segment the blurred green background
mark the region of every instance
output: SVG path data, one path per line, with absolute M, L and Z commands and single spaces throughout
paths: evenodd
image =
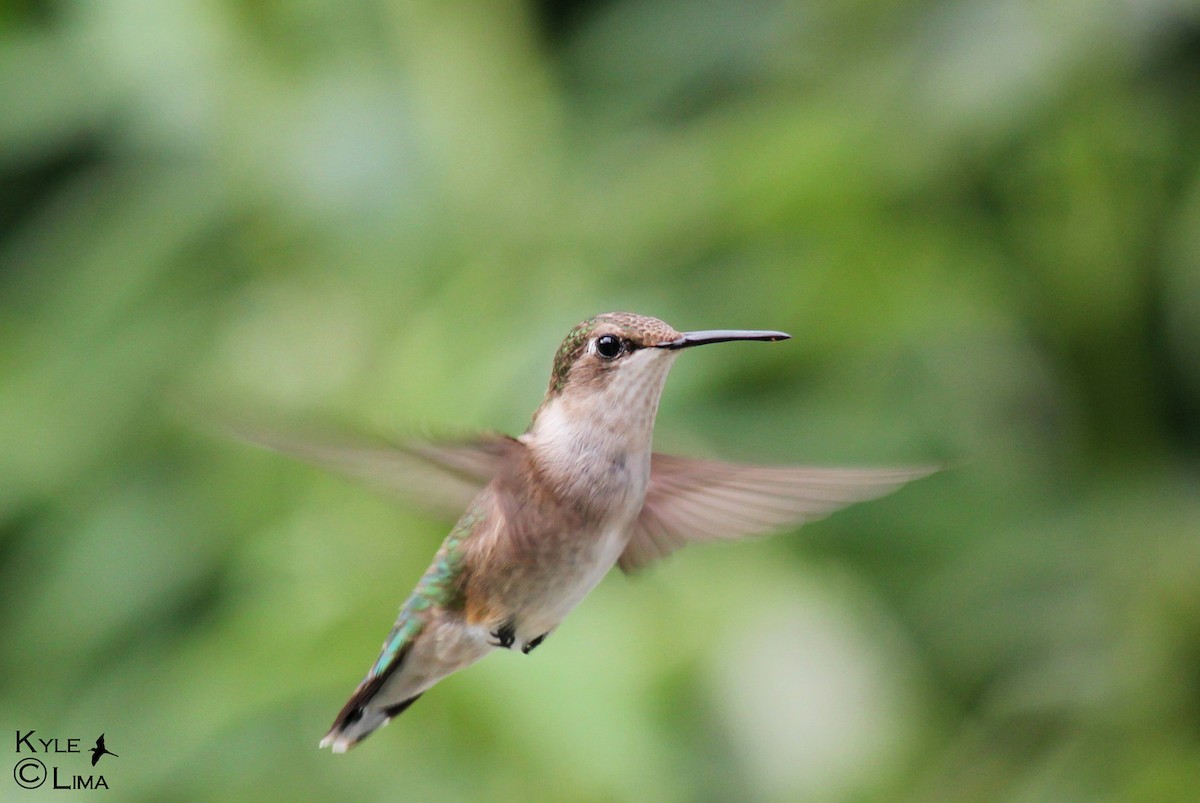
M 114 753 L 99 766 L 117 800 L 556 800 L 1153 801 L 1200 800 L 1200 8 L 1192 2 L 597 0 L 570 3 L 202 0 L 0 0 L 0 472 L 0 798 L 27 799 L 8 771 L 14 729 L 89 740 L 103 730 Z M 181 411 L 233 404 L 289 416 L 333 415 L 382 432 L 524 428 L 544 391 L 554 347 L 576 321 L 611 308 L 646 312 L 682 328 L 780 328 L 795 335 L 786 345 L 705 348 L 680 360 L 665 392 L 655 444 L 662 450 L 784 463 L 881 464 L 948 458 L 957 469 L 774 540 L 687 550 L 635 580 L 610 576 L 535 655 L 500 654 L 450 679 L 347 757 L 317 751 L 317 741 L 370 663 L 396 611 L 448 528 L 319 471 L 212 436 Z

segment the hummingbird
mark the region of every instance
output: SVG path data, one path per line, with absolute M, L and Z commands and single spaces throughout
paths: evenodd
M 716 330 L 680 332 L 655 317 L 617 312 L 598 315 L 573 327 L 555 353 L 548 389 L 526 432 L 517 438 L 492 433 L 460 441 L 414 441 L 400 444 L 351 441 L 295 440 L 260 430 L 241 433 L 249 440 L 396 490 L 439 512 L 455 509 L 461 515 L 403 606 L 374 663 L 335 719 L 319 746 L 343 753 L 408 708 L 435 683 L 496 651 L 518 649 L 527 655 L 540 645 L 614 566 L 629 574 L 692 542 L 731 540 L 792 528 L 855 502 L 876 498 L 935 471 L 934 467 L 844 468 L 761 466 L 681 457 L 652 452 L 652 434 L 660 398 L 669 370 L 682 351 L 703 345 L 739 341 L 782 341 L 791 336 L 779 331 Z

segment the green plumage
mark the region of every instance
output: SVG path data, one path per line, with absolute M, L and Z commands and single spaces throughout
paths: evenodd
M 380 655 L 367 676 L 368 681 L 384 673 L 423 630 L 431 608 L 454 606 L 461 591 L 457 582 L 465 555 L 464 543 L 484 515 L 482 505 L 474 504 L 461 518 L 444 541 L 433 561 L 401 609 L 396 623 L 385 641 Z
M 549 391 L 550 395 L 560 393 L 564 386 L 571 367 L 587 344 L 590 335 L 595 325 L 595 319 L 589 319 L 575 326 L 568 334 L 557 351 L 553 363 Z

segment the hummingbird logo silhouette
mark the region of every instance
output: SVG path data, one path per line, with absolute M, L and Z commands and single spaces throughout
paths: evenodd
M 334 721 L 320 745 L 343 753 L 405 710 L 438 681 L 499 649 L 535 650 L 615 565 L 628 574 L 690 543 L 737 539 L 795 527 L 853 503 L 879 497 L 935 470 L 927 466 L 864 469 L 761 466 L 685 458 L 652 452 L 651 438 L 659 400 L 670 366 L 685 349 L 722 342 L 786 340 L 784 332 L 727 330 L 679 332 L 655 317 L 609 312 L 580 323 L 569 332 L 555 355 L 548 390 L 527 431 L 518 438 L 492 434 L 457 442 L 381 443 L 363 439 L 297 438 L 258 429 L 240 431 L 246 439 L 394 490 L 428 509 L 460 517 L 404 605 L 374 664 Z
M 94 767 L 103 755 L 110 755 L 114 757 L 120 757 L 108 750 L 105 745 L 105 734 L 102 733 L 96 740 L 96 746 L 90 749 L 92 756 L 91 763 Z

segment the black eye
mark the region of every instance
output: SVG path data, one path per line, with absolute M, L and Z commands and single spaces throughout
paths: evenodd
M 623 349 L 623 345 L 620 339 L 612 335 L 603 335 L 596 339 L 596 351 L 603 359 L 614 359 L 622 353 Z

